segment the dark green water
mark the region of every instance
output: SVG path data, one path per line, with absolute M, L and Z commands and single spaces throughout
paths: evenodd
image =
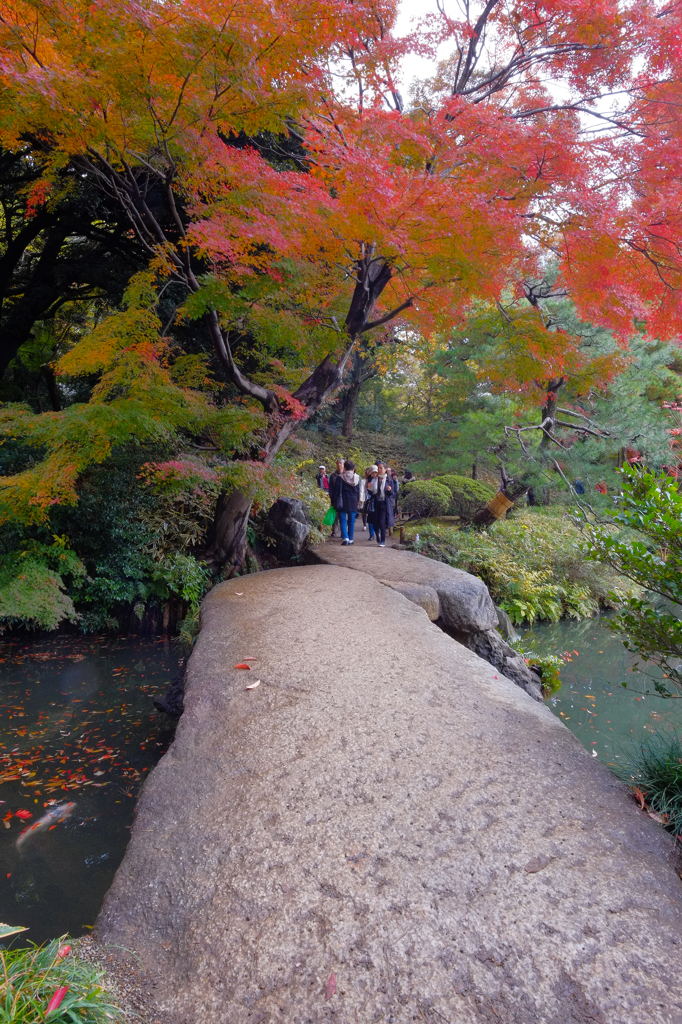
M 626 652 L 621 642 L 605 626 L 601 617 L 580 622 L 562 621 L 553 625 L 539 624 L 524 632 L 523 645 L 526 649 L 531 646 L 540 653 L 564 655 L 567 660 L 560 672 L 562 687 L 547 702 L 551 709 L 575 734 L 594 756 L 611 765 L 623 760 L 628 751 L 638 746 L 652 734 L 678 730 L 682 735 L 682 699 L 664 699 L 644 692 L 653 688 L 649 678 L 634 668 L 635 658 Z M 627 682 L 627 689 L 622 688 L 622 681 Z
M 178 669 L 178 649 L 166 639 L 109 638 L 99 639 L 60 637 L 48 642 L 30 643 L 13 640 L 0 643 L 0 858 L 0 921 L 30 927 L 23 937 L 38 943 L 67 932 L 74 936 L 88 934 L 126 848 L 139 787 L 172 740 L 167 721 L 155 711 L 151 699 L 165 688 Z M 74 803 L 69 816 L 19 839 L 20 835 L 53 808 L 66 803 Z

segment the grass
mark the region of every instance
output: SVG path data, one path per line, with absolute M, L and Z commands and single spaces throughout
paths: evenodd
M 675 836 L 682 836 L 682 744 L 677 734 L 665 734 L 657 733 L 641 745 L 638 749 L 630 753 L 615 770 L 618 777 L 640 792 L 649 810 L 659 816 L 665 828 Z
M 71 953 L 66 936 L 42 946 L 33 945 L 15 949 L 0 949 L 0 1024 L 42 1024 L 47 1020 L 48 1024 L 113 1024 L 126 1020 L 122 1010 L 110 1002 L 110 997 L 103 986 L 104 973 Z

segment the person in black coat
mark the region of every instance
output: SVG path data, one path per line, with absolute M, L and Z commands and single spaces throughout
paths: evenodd
M 398 514 L 398 502 L 400 486 L 398 474 L 395 470 L 391 470 L 391 476 L 393 492 L 394 517 L 397 518 Z
M 380 461 L 377 465 L 379 474 L 369 483 L 368 488 L 372 509 L 369 522 L 373 525 L 376 535 L 377 542 L 381 548 L 385 546 L 386 530 L 393 527 L 395 520 L 392 479 L 387 475 L 385 464 Z
M 360 489 L 360 477 L 355 471 L 355 463 L 349 459 L 344 461 L 344 471 L 341 476 L 338 502 L 335 506 L 338 511 L 342 535 L 342 545 L 350 545 L 354 543 L 354 526 L 358 508 Z

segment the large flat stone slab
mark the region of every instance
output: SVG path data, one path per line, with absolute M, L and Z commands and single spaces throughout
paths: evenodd
M 155 983 L 155 1001 L 180 1024 L 322 1024 L 481 1024 L 679 1024 L 682 1019 L 680 964 L 682 889 L 674 844 L 549 711 L 429 621 L 424 611 L 369 576 L 338 567 L 318 565 L 262 573 L 220 584 L 203 603 L 203 629 L 190 662 L 186 706 L 174 744 L 143 786 L 131 842 L 100 916 L 96 936 L 137 952 Z M 259 657 L 250 673 L 233 667 L 247 656 Z
M 439 617 L 444 626 L 462 634 L 497 628 L 499 619 L 495 606 L 484 583 L 478 578 L 464 571 L 412 552 L 399 550 L 394 547 L 379 548 L 375 542 L 367 542 L 364 537 L 351 546 L 343 546 L 337 542 L 328 542 L 310 550 L 309 558 L 323 564 L 340 566 L 363 572 L 381 581 L 427 587 L 436 592 L 438 599 Z

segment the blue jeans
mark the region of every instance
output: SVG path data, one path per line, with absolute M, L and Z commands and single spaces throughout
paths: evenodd
M 339 514 L 342 536 L 343 539 L 352 541 L 354 538 L 354 526 L 357 512 L 348 512 L 348 513 L 341 511 Z

